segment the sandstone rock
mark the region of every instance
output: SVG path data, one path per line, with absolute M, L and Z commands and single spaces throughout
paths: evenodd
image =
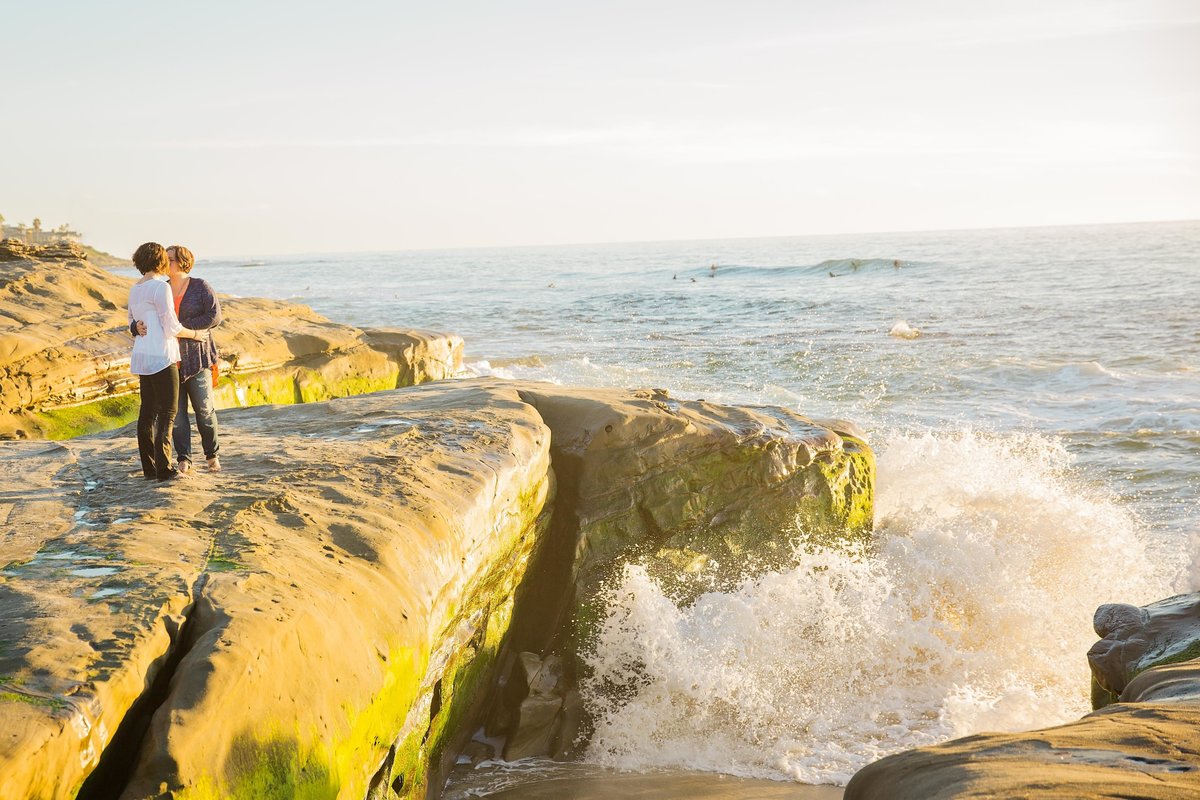
M 941 800 L 945 798 L 1144 798 L 1148 800 L 1178 800 L 1200 796 L 1200 762 L 1191 744 L 1200 716 L 1194 706 L 1157 704 L 1129 706 L 1113 705 L 1069 725 L 1021 734 L 979 734 L 932 747 L 910 750 L 878 761 L 857 772 L 846 788 L 845 800 Z
M 76 245 L 28 246 L 12 239 L 0 243 L 0 438 L 64 438 L 123 425 L 137 414 L 137 379 L 128 370 L 131 341 L 125 306 L 131 281 L 84 261 L 85 252 Z M 218 408 L 320 400 L 415 384 L 448 377 L 461 369 L 462 338 L 420 331 L 365 331 L 331 322 L 303 306 L 261 299 L 222 298 L 226 322 L 214 333 L 222 361 L 222 381 L 216 392 Z
M 476 740 L 472 740 L 463 747 L 462 755 L 469 759 L 470 763 L 474 766 L 486 761 L 490 761 L 496 757 L 496 753 L 494 747 L 489 743 Z
M 1094 700 L 1103 706 L 1075 723 L 1018 734 L 982 734 L 893 755 L 867 766 L 853 777 L 846 790 L 846 800 L 1020 797 L 1057 798 L 1190 798 L 1200 796 L 1200 754 L 1195 745 L 1200 724 L 1200 594 L 1178 596 L 1141 608 L 1124 604 L 1101 605 L 1093 619 L 1097 633 L 1103 637 L 1087 654 L 1093 670 Z
M 378 394 L 319 404 L 231 412 L 222 425 L 239 452 L 223 473 L 160 485 L 137 475 L 131 431 L 57 445 L 10 444 L 0 458 L 6 487 L 29 485 L 28 501 L 49 503 L 40 509 L 14 504 L 27 521 L 19 547 L 7 548 L 3 582 L 0 723 L 0 797 L 71 797 L 105 745 L 115 762 L 102 780 L 127 782 L 125 798 L 157 797 L 163 784 L 178 798 L 281 796 L 361 797 L 385 760 L 407 796 L 422 796 L 425 771 L 455 733 L 509 625 L 515 592 L 539 539 L 551 490 L 547 430 L 530 407 L 497 390 L 451 384 L 417 395 Z M 129 719 L 133 702 L 172 655 L 179 659 L 158 707 L 142 710 L 148 720 Z M 136 727 L 123 751 L 107 741 L 124 722 Z
M 552 751 L 552 744 L 559 732 L 558 726 L 563 699 L 561 696 L 546 696 L 530 695 L 520 704 L 514 730 L 508 736 L 504 750 L 504 760 L 512 761 L 530 757 L 543 756 Z
M 556 741 L 551 743 L 552 747 L 550 754 L 553 759 L 560 761 L 567 760 L 577 755 L 581 744 L 579 738 L 584 721 L 585 711 L 581 694 L 578 689 L 567 689 L 563 699 L 561 718 Z
M 520 391 L 552 428 L 554 461 L 565 491 L 572 495 L 577 536 L 571 561 L 574 580 L 592 583 L 634 546 L 643 554 L 684 549 L 718 560 L 744 560 L 749 550 L 767 554 L 785 548 L 780 532 L 829 530 L 865 537 L 873 525 L 873 454 L 861 439 L 835 431 L 785 409 L 726 407 L 700 401 L 679 401 L 660 389 L 634 392 L 531 386 Z

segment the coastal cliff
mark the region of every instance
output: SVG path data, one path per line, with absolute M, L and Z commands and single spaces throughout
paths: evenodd
M 683 574 L 723 548 L 769 550 L 790 534 L 866 537 L 871 527 L 874 476 L 871 450 L 843 424 L 821 424 L 780 409 L 740 409 L 672 398 L 663 391 L 582 390 L 481 380 L 445 382 L 318 403 L 232 410 L 222 416 L 223 436 L 238 445 L 224 472 L 163 484 L 143 480 L 137 470 L 132 428 L 61 442 L 10 442 L 0 449 L 0 490 L 9 532 L 0 543 L 0 796 L 52 798 L 325 798 L 420 798 L 435 790 L 474 730 L 486 725 L 508 755 L 564 753 L 587 732 L 571 684 L 572 655 L 585 635 L 599 577 L 627 559 L 645 559 Z
M 1089 651 L 1095 710 L 1076 722 L 1047 729 L 1011 734 L 981 734 L 895 754 L 866 766 L 851 779 L 845 794 L 846 800 L 939 800 L 946 798 L 1036 797 L 1043 798 L 1145 798 L 1149 800 L 1174 800 L 1200 796 L 1200 756 L 1195 745 L 1200 720 L 1200 594 L 1178 596 L 1142 607 L 1112 603 L 1098 608 L 1092 624 L 1101 638 Z
M 130 337 L 125 307 L 132 282 L 86 261 L 86 252 L 76 245 L 29 246 L 15 240 L 0 241 L 0 439 L 61 439 L 118 427 L 136 417 L 138 379 L 129 372 Z M 215 392 L 218 408 L 314 401 L 409 385 L 448 377 L 461 369 L 463 340 L 456 335 L 386 329 L 362 330 L 329 321 L 304 306 L 270 300 L 223 297 L 224 322 L 215 332 L 223 375 Z

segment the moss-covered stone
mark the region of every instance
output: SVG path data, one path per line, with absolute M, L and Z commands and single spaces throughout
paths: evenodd
M 65 701 L 57 697 L 47 697 L 16 692 L 4 691 L 0 691 L 0 702 L 13 702 L 55 709 L 64 709 L 68 706 Z M 0 681 L 0 687 L 4 684 Z
M 346 797 L 422 797 L 430 775 L 439 775 L 494 677 L 494 667 L 511 623 L 514 598 L 547 525 L 553 486 L 548 466 L 548 436 L 536 415 L 509 392 L 451 384 L 423 395 L 372 394 L 326 409 L 311 405 L 245 411 L 235 421 L 274 442 L 262 462 L 263 478 L 240 476 L 261 487 L 252 503 L 227 499 L 208 516 L 220 528 L 208 557 L 209 579 L 196 617 L 198 643 L 182 662 L 173 684 L 182 705 L 156 717 L 166 727 L 148 740 L 164 744 L 146 755 L 131 786 L 131 797 L 147 796 L 164 779 L 183 798 L 250 797 L 270 783 L 290 793 Z M 231 769 L 222 746 L 262 755 L 253 768 Z M 413 426 L 384 426 L 372 435 L 370 420 L 400 414 Z M 289 462 L 289 452 L 321 448 L 322 457 Z M 247 708 L 233 720 L 220 719 L 230 705 Z M 264 627 L 263 613 L 278 615 L 274 624 Z M 344 457 L 333 456 L 345 438 Z
M 61 440 L 120 427 L 136 419 L 140 409 L 140 399 L 135 393 L 105 398 L 89 403 L 41 411 L 31 415 L 45 439 Z
M 557 569 L 569 572 L 573 587 L 569 629 L 551 637 L 570 674 L 581 674 L 587 667 L 579 655 L 589 650 L 605 615 L 602 585 L 627 561 L 639 562 L 677 601 L 684 602 L 704 591 L 730 585 L 750 575 L 788 562 L 797 543 L 835 544 L 867 541 L 873 528 L 875 466 L 873 453 L 860 436 L 840 433 L 780 408 L 728 408 L 697 401 L 676 401 L 663 391 L 582 390 L 527 386 L 520 395 L 536 407 L 553 432 L 552 455 L 570 505 L 557 511 L 574 519 L 560 527 L 574 539 Z

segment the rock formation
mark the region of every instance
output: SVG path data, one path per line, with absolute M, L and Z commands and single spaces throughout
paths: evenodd
M 873 470 L 869 449 L 858 439 L 778 409 L 737 409 L 675 400 L 662 391 L 577 390 L 486 380 L 451 381 L 312 404 L 233 409 L 222 417 L 226 471 L 160 484 L 140 478 L 131 427 L 65 442 L 8 442 L 0 450 L 0 652 L 0 797 L 175 798 L 323 797 L 420 798 L 439 782 L 480 723 L 495 729 L 509 755 L 566 752 L 581 727 L 572 688 L 572 644 L 587 633 L 586 613 L 598 580 L 627 557 L 668 565 L 751 549 L 764 552 L 794 525 L 864 534 L 870 529 Z
M 85 261 L 85 251 L 72 244 L 37 247 L 6 239 L 0 243 L 0 439 L 64 438 L 118 427 L 137 415 L 137 378 L 129 373 L 130 338 L 126 308 L 131 281 Z M 219 408 L 328 399 L 448 377 L 461 369 L 462 340 L 458 336 L 417 331 L 363 330 L 330 322 L 306 307 L 278 301 L 222 297 L 225 323 L 214 332 L 222 362 L 222 379 L 216 393 Z
M 852 778 L 845 793 L 846 800 L 936 800 L 947 798 L 1035 797 L 1042 798 L 1141 798 L 1163 800 L 1200 797 L 1200 754 L 1194 747 L 1200 723 L 1200 593 L 1172 598 L 1143 607 L 1120 604 L 1101 605 L 1094 617 L 1094 627 L 1102 639 L 1087 653 L 1093 676 L 1093 712 L 1076 722 L 1048 729 L 1012 734 L 981 734 L 890 756 L 867 766 Z
M 1147 684 L 1155 684 L 1155 698 L 1164 690 L 1160 677 L 1172 671 L 1162 671 L 1142 682 L 1134 679 L 1153 668 L 1189 661 L 1200 657 L 1200 593 L 1177 596 L 1142 607 L 1123 604 L 1105 604 L 1097 610 L 1093 622 L 1096 633 L 1102 637 L 1089 651 L 1087 655 L 1092 674 L 1093 707 L 1098 709 L 1115 702 L 1151 700 Z M 1200 684 L 1186 690 L 1200 694 Z
M 789 536 L 779 533 L 801 531 L 811 537 L 859 538 L 869 533 L 873 519 L 874 457 L 854 425 L 838 421 L 817 423 L 780 408 L 729 408 L 698 401 L 678 401 L 660 389 L 629 393 L 530 385 L 519 390 L 552 429 L 552 457 L 560 495 L 553 522 L 555 535 L 545 554 L 534 601 L 514 635 L 516 647 L 561 660 L 564 677 L 555 690 L 519 704 L 510 699 L 489 720 L 487 733 L 540 742 L 543 733 L 550 747 L 537 754 L 562 757 L 576 750 L 577 738 L 588 726 L 573 687 L 583 666 L 576 656 L 590 648 L 595 627 L 605 613 L 600 588 L 613 571 L 629 560 L 641 562 L 679 598 L 733 583 L 752 567 L 765 570 L 789 556 Z M 534 702 L 543 712 L 555 701 L 557 711 L 541 724 L 529 721 L 527 706 Z M 518 674 L 507 682 L 520 687 L 523 677 Z

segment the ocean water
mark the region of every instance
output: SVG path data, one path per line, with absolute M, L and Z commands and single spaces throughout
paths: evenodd
M 631 663 L 641 665 L 641 677 L 618 705 L 584 686 L 599 724 L 587 760 L 609 768 L 695 770 L 815 784 L 843 784 L 861 765 L 894 751 L 985 730 L 1020 730 L 1072 720 L 1089 710 L 1086 653 L 1095 606 L 1113 601 L 1141 604 L 1200 586 L 1200 466 L 1200 222 L 212 260 L 201 255 L 195 272 L 226 293 L 291 299 L 347 324 L 451 330 L 465 337 L 470 372 L 582 385 L 666 388 L 679 397 L 786 406 L 808 416 L 852 418 L 866 430 L 879 458 L 876 545 L 870 553 L 797 549 L 790 565 L 680 607 L 636 564 L 611 589 L 609 618 L 591 663 L 599 680 L 618 680 Z

